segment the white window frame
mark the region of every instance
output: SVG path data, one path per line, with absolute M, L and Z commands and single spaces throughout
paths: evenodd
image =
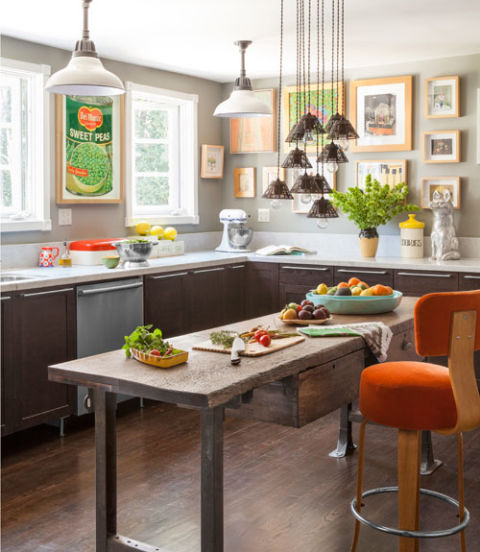
M 21 77 L 28 78 L 31 86 L 29 97 L 30 101 L 29 105 L 30 111 L 28 132 L 32 155 L 32 162 L 28 164 L 28 172 L 26 184 L 27 192 L 31 202 L 31 212 L 27 213 L 16 212 L 10 215 L 1 217 L 2 232 L 35 231 L 50 231 L 52 227 L 50 216 L 50 167 L 51 163 L 50 148 L 49 116 L 52 98 L 45 90 L 45 84 L 51 72 L 51 67 L 47 65 L 35 64 L 0 57 L 0 63 L 2 70 L 14 77 Z
M 130 227 L 143 220 L 153 224 L 199 224 L 198 204 L 198 95 L 174 91 L 130 82 L 126 82 L 126 177 L 125 181 L 126 189 L 126 215 L 125 226 Z M 171 107 L 179 112 L 178 128 L 180 129 L 179 136 L 174 137 L 174 141 L 178 141 L 178 148 L 169 148 L 169 157 L 181 155 L 178 161 L 179 172 L 178 177 L 178 185 L 174 191 L 180 195 L 181 210 L 158 209 L 160 211 L 152 215 L 151 210 L 143 210 L 135 205 L 134 191 L 133 187 L 135 172 L 135 143 L 139 141 L 134 136 L 133 93 L 139 93 L 146 98 L 150 97 L 156 101 Z

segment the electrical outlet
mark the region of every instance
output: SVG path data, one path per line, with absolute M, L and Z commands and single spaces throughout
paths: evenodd
M 72 225 L 72 209 L 59 209 L 58 212 L 58 224 L 59 226 L 63 226 Z
M 259 207 L 257 216 L 258 218 L 258 222 L 269 222 L 270 220 L 270 210 L 267 208 L 260 208 Z

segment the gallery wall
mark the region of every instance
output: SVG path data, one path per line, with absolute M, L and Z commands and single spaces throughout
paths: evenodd
M 52 95 L 50 112 L 51 138 L 51 148 L 50 163 L 52 169 L 50 181 L 51 199 L 50 205 L 52 224 L 52 230 L 47 232 L 24 232 L 2 233 L 2 242 L 7 244 L 20 243 L 48 242 L 65 240 L 95 238 L 107 238 L 126 235 L 128 230 L 125 226 L 125 205 L 72 205 L 56 206 L 55 199 L 54 115 Z M 184 92 L 198 94 L 198 144 L 213 144 L 222 143 L 222 132 L 221 121 L 212 116 L 215 107 L 222 100 L 223 92 L 221 84 L 211 81 L 171 72 L 109 60 L 101 58 L 106 68 L 119 76 L 122 80 Z M 64 67 L 71 57 L 71 52 L 9 37 L 1 36 L 1 53 L 2 57 L 34 63 L 51 65 L 52 73 Z M 222 209 L 221 184 L 218 180 L 199 179 L 199 205 L 200 225 L 177 225 L 179 232 L 191 232 L 219 230 L 218 213 Z M 58 207 L 72 208 L 73 226 L 58 226 Z
M 385 66 L 351 69 L 346 71 L 346 95 L 347 117 L 349 113 L 349 80 L 408 75 L 413 75 L 413 149 L 409 151 L 362 153 L 346 152 L 350 162 L 341 166 L 337 174 L 337 189 L 344 191 L 355 184 L 355 160 L 407 160 L 407 183 L 409 187 L 408 201 L 420 205 L 421 197 L 420 187 L 421 177 L 440 176 L 461 176 L 461 209 L 454 213 L 458 236 L 467 237 L 480 237 L 480 166 L 477 162 L 477 90 L 480 86 L 480 54 L 442 59 L 414 62 Z M 223 207 L 242 208 L 251 215 L 249 224 L 256 230 L 296 232 L 357 233 L 355 225 L 342 215 L 337 219 L 330 220 L 327 229 L 319 230 L 314 219 L 309 219 L 304 215 L 292 213 L 291 201 L 284 201 L 278 210 L 270 209 L 270 223 L 257 222 L 257 208 L 269 208 L 270 201 L 261 198 L 262 188 L 262 167 L 276 165 L 276 153 L 242 154 L 231 154 L 229 147 L 229 123 L 225 122 L 223 128 L 223 139 L 226 153 L 222 203 Z M 460 75 L 460 118 L 425 119 L 425 79 L 434 77 Z M 425 164 L 422 160 L 422 141 L 424 131 L 461 130 L 461 163 Z M 233 191 L 233 171 L 235 167 L 254 167 L 256 175 L 256 199 L 235 199 Z M 398 221 L 406 219 L 402 214 L 379 231 L 385 234 L 395 234 L 399 232 Z M 278 79 L 266 79 L 253 82 L 255 89 L 278 88 Z M 430 234 L 432 217 L 431 210 L 420 210 L 417 217 L 426 223 L 426 233 Z M 281 162 L 287 156 L 282 138 Z M 224 97 L 228 96 L 232 86 L 224 85 Z M 285 79 L 287 86 L 295 83 L 294 77 Z

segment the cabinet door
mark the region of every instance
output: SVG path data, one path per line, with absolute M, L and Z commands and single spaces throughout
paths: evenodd
M 73 288 L 61 288 L 59 289 L 32 291 L 19 294 L 19 299 L 15 304 L 15 327 L 17 343 L 15 357 L 15 429 L 21 429 L 71 414 L 74 404 L 74 389 L 70 386 L 48 381 L 48 366 L 75 358 L 75 297 Z
M 245 319 L 245 282 L 246 264 L 234 264 L 225 267 L 224 278 L 224 296 L 221 319 L 222 324 L 240 321 Z
M 202 269 L 194 270 L 189 273 L 186 282 L 186 305 L 185 310 L 188 315 L 189 332 L 197 331 L 218 326 L 223 323 L 223 313 L 225 274 L 225 267 L 213 267 Z
M 253 263 L 247 263 L 246 282 L 246 310 L 245 314 L 246 318 L 252 318 L 272 313 L 279 309 L 278 300 L 278 266 L 273 263 Z
M 480 290 L 480 274 L 476 273 L 469 274 L 465 274 L 461 273 L 459 276 L 459 287 L 460 291 L 475 290 Z
M 386 285 L 392 287 L 394 283 L 393 270 L 380 268 L 372 268 L 340 267 L 336 267 L 334 273 L 334 280 L 336 285 L 342 281 L 347 281 L 352 277 L 357 277 L 364 281 L 371 286 L 378 284 Z
M 156 328 L 160 328 L 165 338 L 169 338 L 189 332 L 188 316 L 185 309 L 185 302 L 186 278 L 189 272 L 176 272 L 145 277 L 144 302 L 144 318 L 145 324 L 151 324 Z
M 395 288 L 407 296 L 421 296 L 428 293 L 437 292 L 458 291 L 458 274 L 447 272 L 409 271 L 397 270 L 394 277 L 395 283 Z
M 1 296 L 1 364 L 0 368 L 1 386 L 1 434 L 5 435 L 11 432 L 12 428 L 12 408 L 14 407 L 15 401 L 13 397 L 12 382 L 13 365 L 15 350 L 13 320 L 13 294 L 8 293 Z
M 306 293 L 311 290 L 316 288 L 320 283 L 324 283 L 328 286 L 331 286 L 333 281 L 333 267 L 321 266 L 308 267 L 299 265 L 281 265 L 279 269 L 279 289 L 278 306 L 279 310 L 286 304 L 292 302 L 298 303 L 305 299 Z

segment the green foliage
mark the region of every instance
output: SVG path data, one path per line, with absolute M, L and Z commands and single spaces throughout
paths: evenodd
M 351 187 L 344 193 L 333 190 L 333 201 L 334 205 L 347 215 L 362 231 L 368 228 L 376 228 L 387 223 L 392 218 L 404 212 L 419 211 L 418 205 L 405 203 L 408 192 L 408 188 L 405 183 L 401 183 L 393 187 L 386 185 L 382 186 L 376 179 L 372 179 L 371 175 L 367 175 L 365 183 L 365 190 L 363 191 L 357 187 Z
M 148 352 L 154 349 L 156 349 L 163 355 L 171 348 L 169 343 L 162 339 L 162 331 L 159 329 L 155 329 L 151 332 L 152 325 L 148 325 L 144 326 L 138 326 L 129 336 L 125 336 L 125 343 L 122 348 L 125 350 L 127 358 L 131 356 L 130 349 L 133 348 L 144 352 Z

